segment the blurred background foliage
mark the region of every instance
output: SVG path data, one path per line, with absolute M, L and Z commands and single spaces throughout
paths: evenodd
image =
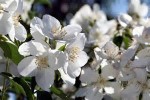
M 31 11 L 29 13 L 31 18 L 36 15 L 40 17 L 45 14 L 49 14 L 57 18 L 58 20 L 65 21 L 68 23 L 69 21 L 73 16 L 84 4 L 89 4 L 92 8 L 92 6 L 94 3 L 98 3 L 99 4 L 101 9 L 106 13 L 108 18 L 110 19 L 115 18 L 121 13 L 123 13 L 127 12 L 129 0 L 34 0 Z M 150 5 L 150 0 L 141 0 L 142 3 L 147 3 L 145 4 Z

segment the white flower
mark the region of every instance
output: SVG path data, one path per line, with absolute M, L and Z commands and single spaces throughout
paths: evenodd
M 140 100 L 149 100 L 150 98 L 150 80 L 147 80 L 146 83 L 142 83 L 144 84 L 139 83 L 136 81 L 134 81 L 128 84 L 128 85 L 121 93 L 122 100 L 138 100 L 139 96 L 140 98 L 140 93 L 142 95 L 142 99 Z
M 138 44 L 132 44 L 127 50 L 122 53 L 120 60 L 120 67 L 122 68 L 129 64 L 130 63 L 132 58 L 134 57 L 137 50 L 139 46 Z
M 150 66 L 149 68 L 150 64 L 150 56 L 149 52 L 150 48 L 148 47 L 147 47 L 143 49 L 138 52 L 136 56 L 137 56 L 137 60 L 136 58 L 131 64 L 131 66 L 139 68 L 147 68 L 147 70 L 150 70 Z
M 112 41 L 108 41 L 102 48 L 95 48 L 94 51 L 95 51 L 98 56 L 99 54 L 99 58 L 100 57 L 103 59 L 112 59 L 110 60 L 115 59 L 119 59 L 120 57 L 120 51 L 118 47 L 118 46 L 115 45 Z
M 121 88 L 119 84 L 121 84 L 118 81 L 112 82 L 108 80 L 114 80 L 112 79 L 116 78 L 117 74 L 117 70 L 114 69 L 111 65 L 107 63 L 106 65 L 102 65 L 101 71 L 100 75 L 97 70 L 93 70 L 90 68 L 83 68 L 82 73 L 81 71 L 80 79 L 82 84 L 84 83 L 86 87 L 84 88 L 80 88 L 78 92 L 77 93 L 80 91 L 83 91 L 85 89 L 87 90 L 85 91 L 80 95 L 84 96 L 86 96 L 84 97 L 88 99 L 87 100 L 91 100 L 93 99 L 89 99 L 87 98 L 94 98 L 94 96 L 92 95 L 90 95 L 90 93 L 92 94 L 92 91 L 88 94 L 88 96 L 86 92 L 90 90 L 87 89 L 93 87 L 93 90 L 95 87 L 96 91 L 95 90 L 94 94 L 101 94 L 101 99 L 103 96 L 102 94 L 107 94 L 111 96 L 111 97 L 115 99 L 119 99 L 119 93 Z M 101 100 L 100 97 L 98 100 L 100 99 Z M 104 90 L 105 92 L 102 91 Z
M 2 12 L 3 14 L 0 20 L 0 26 L 1 28 L 0 33 L 5 35 L 8 34 L 11 40 L 14 41 L 14 38 L 20 41 L 25 41 L 26 37 L 27 37 L 27 33 L 26 30 L 23 25 L 19 22 L 20 18 L 20 15 L 22 12 L 23 1 L 21 0 L 13 0 L 9 6 L 9 7 L 4 10 L 4 12 Z
M 74 16 L 71 20 L 71 22 L 70 20 L 71 24 L 78 24 L 82 26 L 83 30 L 83 32 L 85 32 L 89 31 L 91 27 L 90 25 L 92 22 L 92 24 L 96 22 L 97 20 L 101 21 L 105 21 L 106 20 L 106 16 L 104 12 L 100 10 L 98 5 L 96 3 L 93 7 L 93 12 L 90 6 L 89 5 L 85 5 L 80 8 L 80 9 Z
M 107 41 L 108 42 L 113 34 L 112 34 L 116 28 L 117 23 L 116 22 L 115 20 L 111 20 L 109 21 L 97 21 L 94 26 L 93 26 L 89 32 L 88 37 L 87 35 L 87 39 L 88 41 L 86 42 L 94 43 L 94 44 L 99 46 L 100 48 L 105 45 Z
M 145 17 L 148 13 L 148 11 L 149 9 L 147 5 L 143 3 L 142 5 L 140 2 L 140 0 L 130 0 L 130 2 L 128 12 L 132 14 L 136 14 L 140 17 Z
M 62 52 L 55 50 L 51 50 L 50 48 L 46 48 L 45 49 L 44 44 L 42 48 L 42 44 L 39 43 L 35 41 L 32 41 L 25 43 L 25 46 L 21 46 L 21 49 L 23 49 L 27 50 L 27 52 L 27 53 L 23 53 L 26 51 L 20 50 L 23 54 L 27 55 L 30 54 L 31 56 L 26 57 L 19 63 L 17 68 L 18 68 L 19 73 L 24 76 L 28 76 L 30 77 L 35 76 L 35 78 L 37 83 L 43 90 L 48 91 L 52 84 L 53 86 L 54 78 L 54 71 L 61 67 L 62 67 L 66 64 L 67 56 Z M 40 50 L 39 46 L 40 44 L 41 48 Z M 29 46 L 28 48 L 23 48 L 26 47 Z M 22 45 L 24 45 L 23 43 Z
M 36 17 L 33 18 L 30 25 L 31 29 L 31 33 L 34 39 L 39 40 L 44 40 L 46 35 L 47 37 L 51 38 L 50 39 L 63 40 L 69 41 L 75 38 L 77 33 L 81 32 L 82 28 L 78 25 L 72 25 L 64 26 L 66 27 L 62 28 L 60 22 L 55 18 L 49 15 L 44 15 L 42 19 L 42 21 L 40 18 Z
M 82 68 L 87 62 L 89 58 L 86 53 L 87 52 L 83 51 L 86 40 L 85 35 L 83 33 L 79 33 L 76 39 L 76 40 L 71 43 L 67 45 L 65 53 L 66 52 L 68 55 L 68 60 L 69 58 L 68 63 L 68 67 L 65 67 L 64 69 L 65 73 L 69 74 L 72 78 L 74 78 L 78 76 L 79 76 L 81 70 L 81 66 Z

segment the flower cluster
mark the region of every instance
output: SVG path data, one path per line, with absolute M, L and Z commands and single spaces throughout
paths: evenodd
M 93 5 L 93 9 L 88 5 L 84 5 L 72 18 L 69 25 L 64 26 L 55 18 L 47 14 L 41 18 L 35 17 L 29 22 L 30 28 L 30 33 L 27 34 L 27 30 L 20 22 L 21 18 L 23 18 L 21 14 L 26 14 L 23 5 L 24 0 L 0 0 L 0 47 L 3 49 L 0 49 L 0 90 L 2 90 L 0 97 L 4 98 L 4 94 L 7 89 L 10 90 L 14 87 L 14 83 L 24 88 L 25 84 L 29 85 L 29 89 L 36 91 L 43 90 L 49 92 L 56 92 L 50 88 L 54 86 L 62 90 L 59 95 L 57 92 L 53 98 L 58 99 L 58 96 L 63 99 L 68 100 L 68 98 L 77 99 L 83 98 L 87 100 L 150 100 L 150 38 L 149 34 L 150 30 L 150 19 L 146 17 L 148 10 L 148 6 L 140 3 L 140 0 L 130 0 L 128 13 L 120 14 L 117 19 L 108 20 L 106 14 L 100 9 L 99 5 L 95 4 Z M 35 83 L 34 89 L 32 83 L 34 79 Z M 25 80 L 25 83 L 21 84 L 19 83 Z M 56 85 L 56 83 L 61 84 L 61 86 Z

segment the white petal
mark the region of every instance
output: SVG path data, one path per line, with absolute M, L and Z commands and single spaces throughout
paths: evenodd
M 74 16 L 71 20 L 70 22 L 73 24 L 78 24 L 76 23 L 80 24 L 81 21 L 82 23 L 83 19 L 85 19 L 89 18 L 92 14 L 92 10 L 89 5 L 84 5 L 84 6 L 80 8 L 80 9 Z M 86 13 L 85 14 L 85 12 L 86 12 Z
M 61 67 L 64 67 L 67 61 L 66 55 L 62 52 L 55 50 L 49 50 L 48 57 L 48 62 L 50 66 L 53 70 L 56 70 Z
M 121 93 L 122 100 L 138 100 L 138 97 L 141 91 L 141 87 L 136 83 L 131 83 L 133 84 L 128 85 Z
M 57 31 L 55 32 L 60 31 L 61 27 L 61 25 L 59 21 L 55 18 L 49 15 L 44 15 L 42 20 L 43 22 L 44 29 L 43 30 L 45 34 L 46 35 L 50 38 L 54 38 L 52 37 L 54 33 L 53 32 L 53 31 Z
M 17 69 L 18 67 L 18 72 L 23 76 L 35 76 L 37 72 L 36 58 L 33 56 L 29 56 L 31 57 L 27 57 L 25 58 L 19 63 Z
M 132 62 L 130 66 L 133 68 L 136 67 L 141 67 L 142 68 L 143 67 L 144 68 L 150 65 L 150 57 L 144 57 L 137 59 Z
M 81 72 L 81 68 L 75 69 L 77 70 L 72 70 L 71 66 L 67 68 L 69 69 L 67 71 L 68 75 L 72 78 L 75 78 L 79 76 Z
M 41 19 L 37 17 L 34 17 L 31 21 L 30 27 L 31 27 L 30 31 L 32 36 L 33 36 L 34 39 L 39 40 L 44 40 L 45 38 L 45 37 L 42 30 L 43 28 L 43 24 Z
M 35 17 L 31 20 L 30 27 L 33 28 L 36 26 L 34 25 L 39 25 L 42 29 L 43 27 L 43 23 L 41 19 L 37 17 Z
M 133 35 L 137 37 L 141 36 L 144 30 L 144 26 L 137 26 L 139 27 L 135 27 L 133 30 Z
M 138 8 L 141 10 L 138 10 L 138 13 L 140 17 L 144 17 L 147 16 L 148 12 L 149 12 L 149 8 L 148 5 L 144 4 L 143 4 Z
M 14 42 L 15 38 L 15 31 L 14 24 L 9 33 L 10 34 L 8 34 L 10 39 Z
M 80 79 L 82 83 L 91 84 L 89 83 L 96 82 L 98 80 L 99 76 L 98 72 L 95 72 L 97 71 L 90 69 L 92 68 L 83 68 L 81 72 Z
M 53 70 L 49 68 L 47 69 L 39 69 L 36 76 L 35 76 L 37 84 L 44 90 L 49 92 L 50 90 L 48 89 L 52 86 L 50 85 L 53 85 L 54 79 L 54 70 Z
M 78 57 L 76 61 L 74 62 L 78 64 L 77 65 L 81 67 L 85 65 L 87 62 L 89 58 L 87 54 L 85 53 L 87 52 L 81 51 L 78 53 Z
M 9 13 L 14 13 L 17 9 L 17 4 L 18 6 L 17 1 L 18 0 L 11 0 L 13 1 L 9 4 L 8 8 L 4 9 L 7 11 L 9 11 Z
M 86 96 L 85 95 L 85 100 L 102 100 L 103 96 L 102 92 L 101 94 L 98 88 L 93 86 L 88 90 L 88 92 Z
M 68 58 L 67 54 L 60 51 L 58 52 L 56 53 L 58 54 L 53 54 L 57 57 L 58 61 L 58 66 L 57 64 L 58 68 L 63 67 L 69 66 L 68 65 Z
M 138 81 L 143 84 L 146 82 L 147 78 L 147 73 L 146 68 L 141 69 L 143 68 L 134 68 L 133 71 L 135 72 L 135 76 L 137 80 Z
M 109 57 L 113 59 L 117 59 L 118 57 L 119 52 L 119 48 L 111 41 L 110 41 L 106 43 L 103 48 L 107 55 Z
M 15 12 L 15 13 L 22 14 L 24 9 L 23 8 L 23 0 L 16 0 L 18 5 L 17 4 L 17 8 Z
M 20 54 L 25 56 L 32 55 L 39 55 L 44 52 L 46 52 L 46 49 L 48 49 L 47 45 L 44 45 L 39 42 L 32 40 L 33 41 L 26 42 L 21 45 L 20 44 L 19 50 L 18 50 Z
M 134 45 L 130 47 L 121 55 L 121 59 L 120 63 L 121 67 L 125 67 L 128 63 L 133 57 L 135 54 L 139 46 L 140 45 Z
M 91 86 L 89 87 L 81 88 L 76 92 L 76 96 L 79 97 L 85 97 L 85 100 L 102 100 L 103 97 L 102 93 L 100 93 L 98 88 L 93 86 Z
M 75 78 L 71 78 L 69 75 L 64 72 L 62 68 L 60 68 L 58 69 L 61 75 L 61 77 L 66 84 L 70 86 L 73 86 L 75 83 Z
M 150 57 L 150 52 L 149 54 L 150 51 L 150 47 L 147 47 L 143 49 L 138 52 L 136 56 L 139 58 L 144 57 Z
M 76 38 L 75 41 L 74 41 L 68 45 L 66 49 L 69 49 L 73 47 L 77 47 L 81 50 L 83 50 L 85 45 L 86 39 L 85 34 L 83 33 L 79 33 Z
M 106 79 L 106 80 L 113 79 L 113 78 L 117 77 L 118 73 L 116 69 L 112 68 L 114 67 L 109 64 L 105 66 L 101 69 L 102 73 L 101 72 L 102 77 Z
M 79 25 L 73 24 L 75 25 L 69 25 L 65 26 L 62 30 L 66 30 L 64 31 L 67 32 L 67 33 L 63 39 L 64 40 L 73 40 L 76 36 L 75 32 L 76 33 L 80 33 L 82 30 L 81 26 Z
M 106 87 L 104 88 L 107 94 L 108 94 L 115 100 L 120 100 L 121 98 L 120 97 L 120 93 L 122 89 L 122 88 L 119 82 L 117 81 L 115 82 L 108 82 L 106 83 Z
M 63 28 L 67 33 L 67 34 L 71 34 L 76 32 L 79 33 L 83 30 L 82 29 L 80 25 L 76 24 L 71 24 L 73 25 L 68 25 Z
M 3 35 L 9 34 L 11 29 L 12 29 L 13 25 L 12 23 L 7 20 L 0 20 L 0 34 L 5 34 Z M 12 33 L 10 34 L 14 34 L 16 33 Z
M 129 24 L 131 23 L 132 19 L 132 17 L 127 14 L 121 14 L 118 18 L 118 20 L 121 25 L 121 26 L 125 27 Z
M 149 32 L 150 28 L 146 28 L 143 26 L 139 26 L 134 28 L 132 34 L 133 32 L 133 35 L 136 39 L 138 42 L 143 43 L 147 43 L 148 42 L 149 44 L 150 41 L 149 36 Z
M 96 58 L 98 61 L 103 59 L 107 59 L 108 57 L 107 56 L 100 48 L 96 47 L 94 50 L 94 51 Z
M 15 25 L 15 38 L 20 41 L 25 41 L 27 36 L 27 32 L 25 28 L 22 24 L 19 23 L 16 27 Z

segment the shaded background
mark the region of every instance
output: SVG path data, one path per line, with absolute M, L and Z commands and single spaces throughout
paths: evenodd
M 129 0 L 44 0 L 50 2 L 48 3 L 42 4 L 36 0 L 35 1 L 32 7 L 32 10 L 36 12 L 37 16 L 41 17 L 44 14 L 49 14 L 55 17 L 59 20 L 62 21 L 66 21 L 68 23 L 69 21 L 73 16 L 84 4 L 89 4 L 92 8 L 92 6 L 94 3 L 98 3 L 99 4 L 101 9 L 106 13 L 108 18 L 110 19 L 112 18 L 116 18 L 120 13 L 124 13 L 127 12 L 128 8 L 128 6 Z M 150 0 L 141 0 L 141 3 L 145 3 L 150 6 Z M 148 16 L 150 15 L 149 13 Z

